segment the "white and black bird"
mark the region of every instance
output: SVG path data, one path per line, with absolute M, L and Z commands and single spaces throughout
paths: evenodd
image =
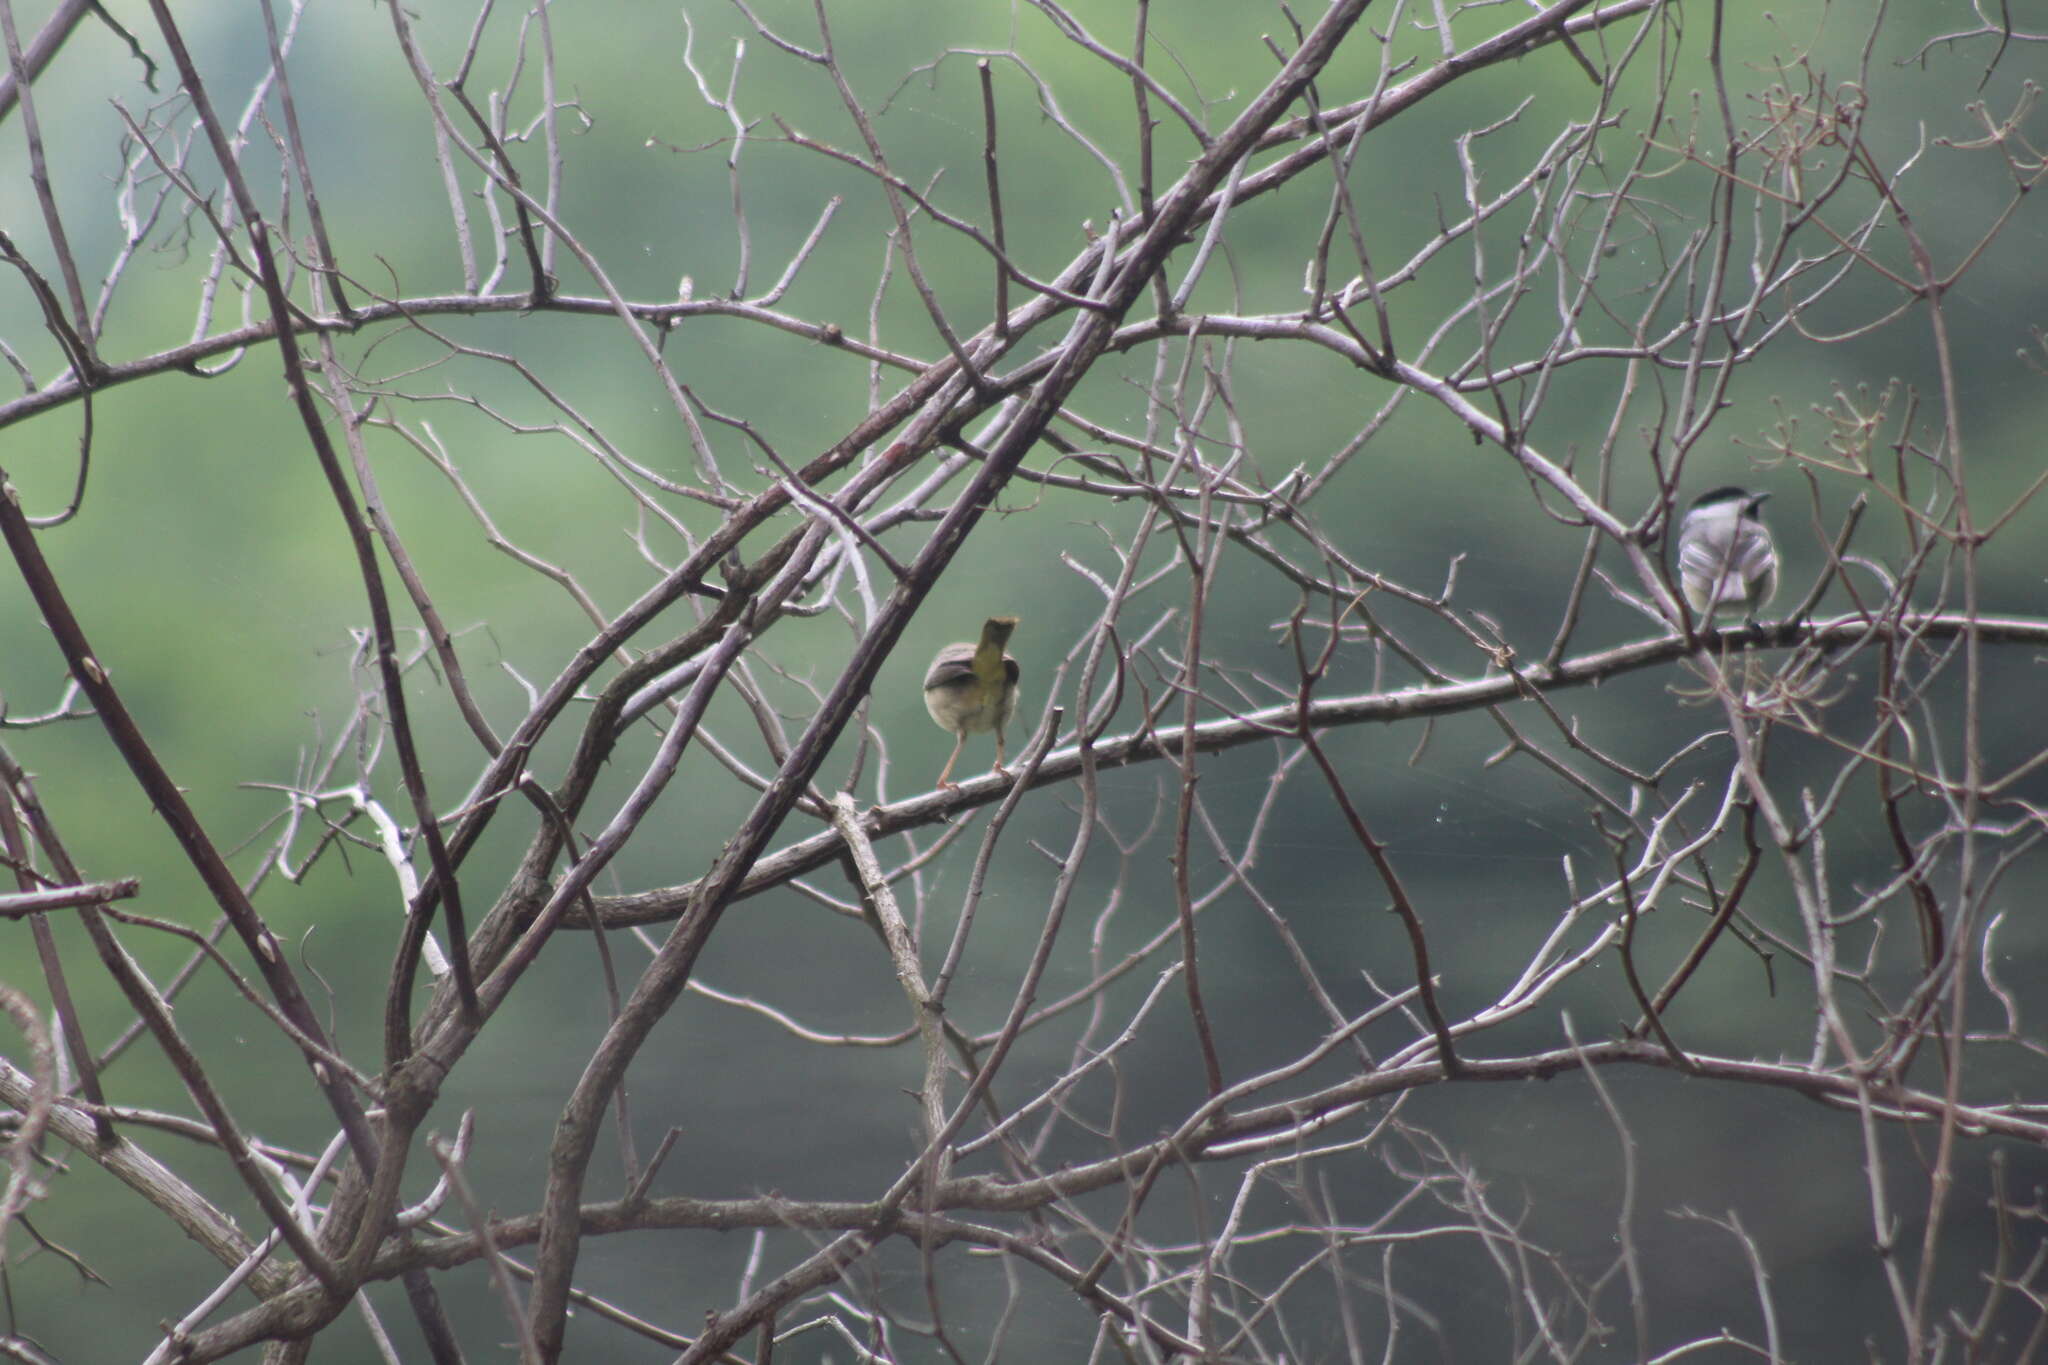
M 1684 515 L 1676 541 L 1681 590 L 1693 612 L 1708 626 L 1719 612 L 1739 611 L 1744 619 L 1753 621 L 1775 595 L 1779 580 L 1778 561 L 1770 531 L 1760 518 L 1761 505 L 1770 495 L 1727 485 L 1698 495 Z

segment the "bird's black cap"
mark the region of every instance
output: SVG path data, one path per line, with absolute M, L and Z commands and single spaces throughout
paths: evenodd
M 1772 496 L 1768 491 L 1755 493 L 1740 487 L 1730 485 L 1709 490 L 1697 496 L 1690 505 L 1691 509 L 1734 503 L 1746 504 L 1749 512 L 1754 513 L 1763 501 Z
M 1693 501 L 1692 506 L 1697 507 L 1725 502 L 1749 500 L 1752 496 L 1747 490 L 1737 486 L 1723 486 L 1699 494 Z

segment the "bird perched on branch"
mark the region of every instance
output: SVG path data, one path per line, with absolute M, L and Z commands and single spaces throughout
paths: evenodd
M 1019 619 L 1014 617 L 991 617 L 985 622 L 979 641 L 948 644 L 935 656 L 924 682 L 925 703 L 934 723 L 956 735 L 956 743 L 937 781 L 940 789 L 956 786 L 948 779 L 969 734 L 995 731 L 997 748 L 994 771 L 1004 771 L 1005 728 L 1016 708 L 1020 665 L 1005 649 Z
M 1770 493 L 1752 493 L 1730 485 L 1705 492 L 1695 499 L 1682 520 L 1676 544 L 1681 589 L 1690 608 L 1709 626 L 1719 611 L 1738 608 L 1749 622 L 1771 601 L 1778 587 L 1778 562 L 1771 534 L 1760 518 L 1760 508 Z

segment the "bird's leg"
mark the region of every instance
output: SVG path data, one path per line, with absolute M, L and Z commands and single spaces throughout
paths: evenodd
M 956 734 L 956 743 L 937 780 L 936 786 L 941 789 L 951 789 L 958 785 L 949 781 L 950 773 L 964 746 L 966 734 L 963 730 Z
M 1005 747 L 1004 727 L 998 726 L 996 730 L 996 740 L 997 750 L 995 762 L 991 771 L 1008 775 L 1008 771 L 1004 765 Z

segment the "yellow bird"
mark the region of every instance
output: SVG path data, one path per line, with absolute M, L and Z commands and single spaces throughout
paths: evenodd
M 936 783 L 941 789 L 957 786 L 948 779 L 970 733 L 996 732 L 997 754 L 993 771 L 1004 772 L 1005 728 L 1014 713 L 1018 694 L 1019 664 L 1005 649 L 1019 621 L 1016 617 L 990 617 L 984 624 L 979 643 L 963 642 L 947 645 L 935 656 L 924 682 L 925 703 L 933 721 L 956 736 L 956 744 Z

